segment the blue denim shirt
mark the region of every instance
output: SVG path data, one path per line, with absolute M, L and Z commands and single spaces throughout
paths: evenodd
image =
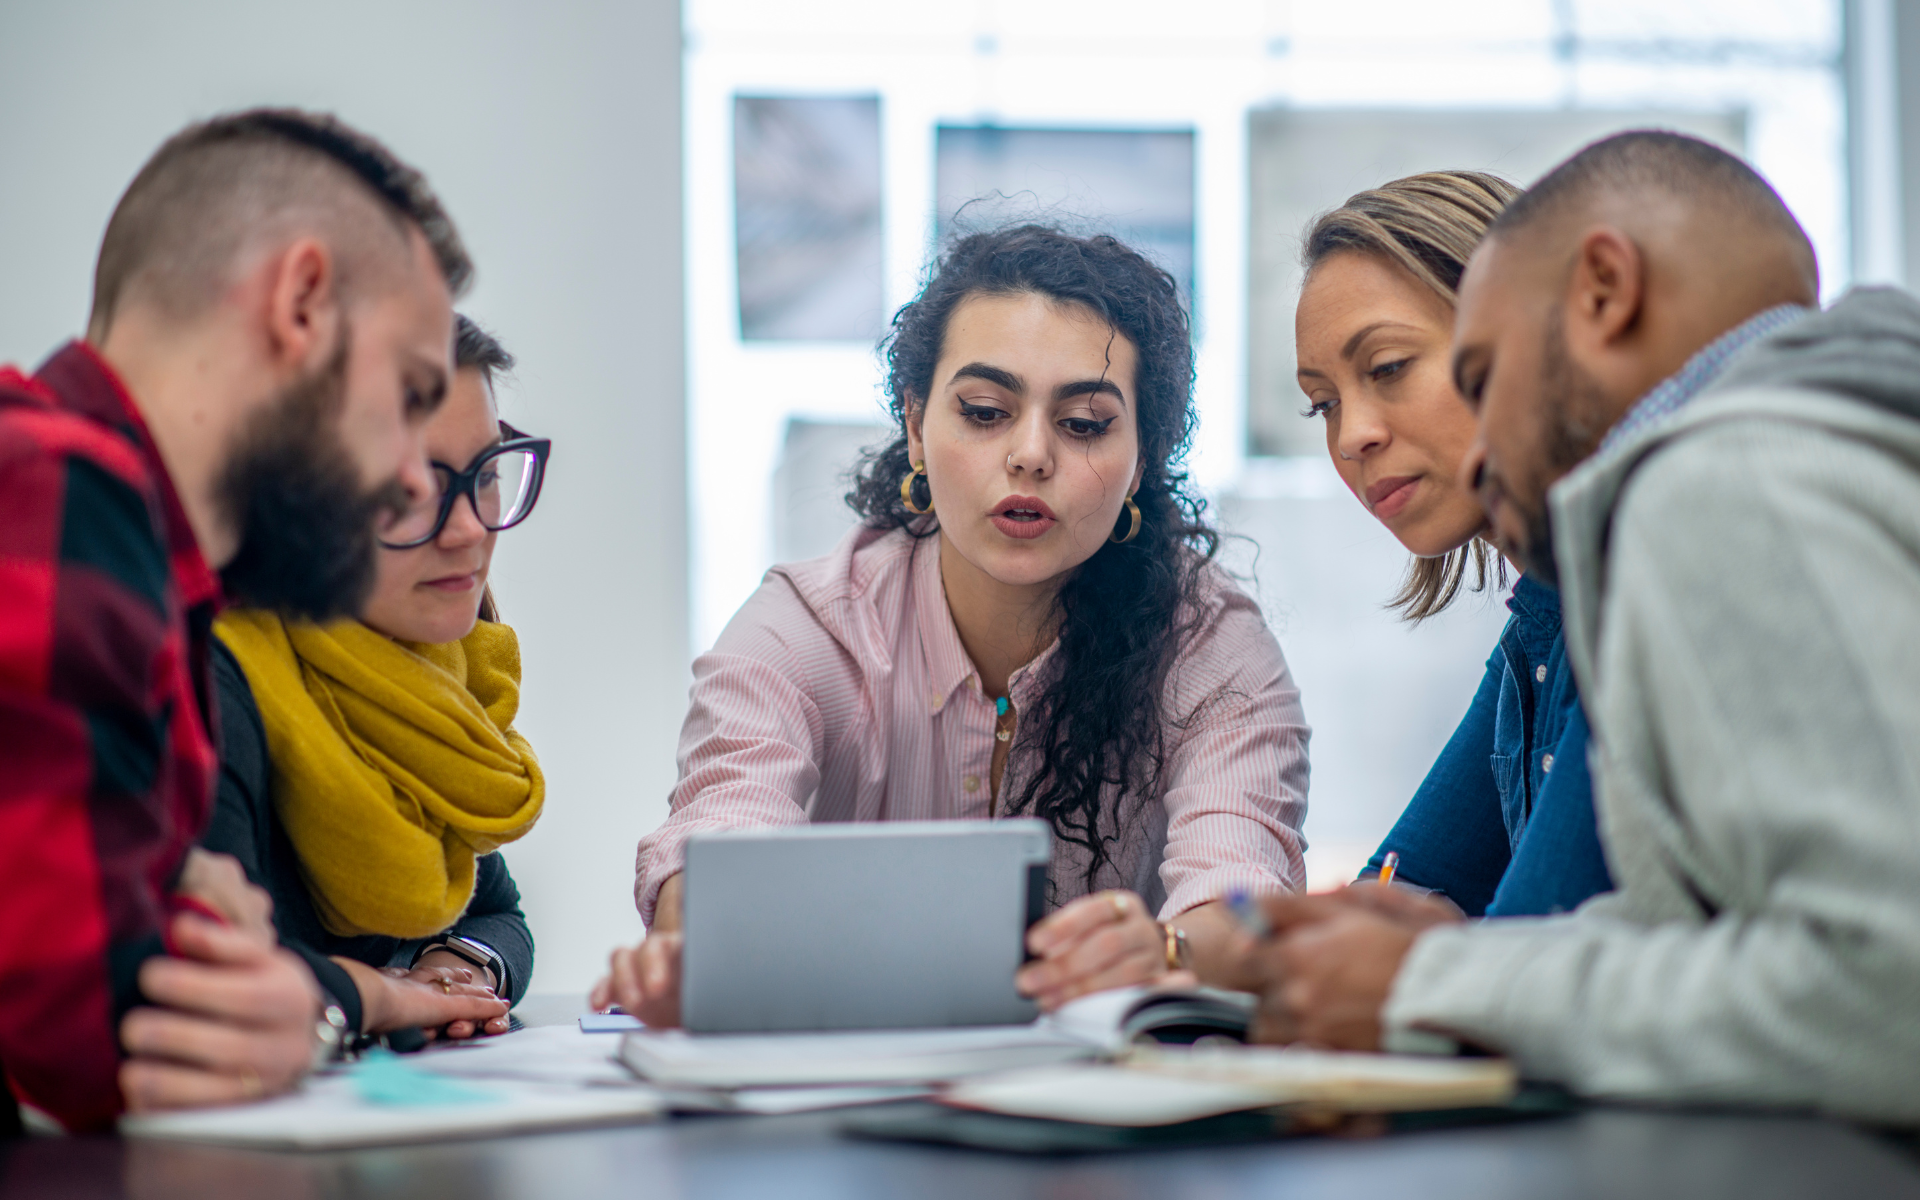
M 1587 759 L 1588 730 L 1562 633 L 1559 597 L 1554 589 L 1522 576 L 1507 603 L 1511 613 L 1472 704 L 1424 781 L 1362 875 L 1377 875 L 1386 851 L 1400 854 L 1397 879 L 1444 893 L 1470 916 L 1540 915 L 1570 910 L 1589 897 L 1613 888 L 1597 834 Z

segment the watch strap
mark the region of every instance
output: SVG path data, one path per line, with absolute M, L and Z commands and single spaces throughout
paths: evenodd
M 505 961 L 493 948 L 478 940 L 460 935 L 449 935 L 437 941 L 422 946 L 414 958 L 415 965 L 428 953 L 437 949 L 446 951 L 477 967 L 485 969 L 491 973 L 497 993 L 503 996 L 507 993 L 508 973 Z

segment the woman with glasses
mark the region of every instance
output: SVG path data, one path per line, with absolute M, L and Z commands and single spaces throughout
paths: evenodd
M 948 249 L 920 295 L 896 316 L 886 352 L 896 436 L 862 463 L 850 501 L 864 520 L 829 557 L 776 567 L 695 667 L 669 820 L 640 844 L 636 894 L 651 934 L 641 946 L 617 951 L 595 1001 L 618 1001 L 654 1026 L 678 1020 L 682 869 L 687 838 L 712 829 L 819 822 L 1037 816 L 1053 828 L 1048 915 L 1028 933 L 1033 956 L 1015 984 L 1049 1011 L 1081 994 L 1191 971 L 1203 981 L 1231 986 L 1232 892 L 1280 892 L 1301 887 L 1308 734 L 1287 665 L 1258 608 L 1212 560 L 1218 540 L 1180 466 L 1194 424 L 1192 339 L 1174 279 L 1116 239 L 1023 226 L 972 235 Z
M 372 1036 L 416 1027 L 455 1038 L 506 1031 L 505 1005 L 526 993 L 534 950 L 515 884 L 496 849 L 531 830 L 545 798 L 542 772 L 529 744 L 515 729 L 521 666 L 516 634 L 498 621 L 487 578 L 497 534 L 525 519 L 538 496 L 550 443 L 523 435 L 498 419 L 492 383 L 514 360 L 492 337 L 462 315 L 456 326 L 455 371 L 446 400 L 424 431 L 439 491 L 382 520 L 376 582 L 359 618 L 319 627 L 258 610 L 230 610 L 217 623 L 215 670 L 224 746 L 216 813 L 204 845 L 233 855 L 271 897 L 282 942 L 303 955 L 343 1012 L 350 1032 Z

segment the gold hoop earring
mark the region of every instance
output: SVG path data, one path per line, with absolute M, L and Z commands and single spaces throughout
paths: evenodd
M 1141 511 L 1130 494 L 1124 501 L 1125 508 L 1130 515 L 1130 527 L 1124 536 L 1110 536 L 1110 540 L 1117 544 L 1122 544 L 1132 541 L 1140 532 L 1142 520 Z
M 925 463 L 912 463 L 912 469 L 903 479 L 900 489 L 901 499 L 904 507 L 913 514 L 922 515 L 933 512 L 934 508 L 931 497 L 929 483 L 929 500 L 924 508 L 916 505 L 912 495 L 912 487 L 916 479 L 926 479 Z

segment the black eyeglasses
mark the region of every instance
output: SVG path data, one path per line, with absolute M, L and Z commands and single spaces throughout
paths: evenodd
M 466 495 L 482 525 L 491 532 L 511 528 L 529 516 L 540 491 L 552 441 L 528 436 L 501 421 L 503 440 L 480 453 L 463 472 L 438 461 L 431 463 L 438 487 L 436 495 L 422 499 L 403 513 L 385 518 L 376 533 L 381 544 L 388 549 L 411 549 L 430 543 L 439 536 L 459 496 Z

